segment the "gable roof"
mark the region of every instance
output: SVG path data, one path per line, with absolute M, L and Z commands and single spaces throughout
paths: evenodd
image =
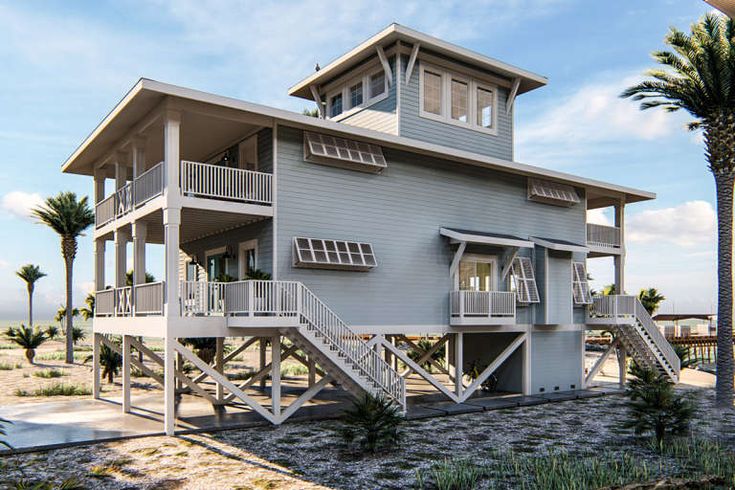
M 290 88 L 289 95 L 312 100 L 310 86 L 323 84 L 355 65 L 376 54 L 376 46 L 387 47 L 397 41 L 402 41 L 412 44 L 419 43 L 421 50 L 425 49 L 447 57 L 497 74 L 512 80 L 516 78 L 520 79 L 519 94 L 544 86 L 549 81 L 545 77 L 437 38 L 395 23 L 393 23 L 383 30 L 307 77 Z
M 278 124 L 360 140 L 386 147 L 456 162 L 529 177 L 537 177 L 554 180 L 587 189 L 590 208 L 589 195 L 600 196 L 600 199 L 617 198 L 629 203 L 655 199 L 655 193 L 609 183 L 513 161 L 505 160 L 404 137 L 324 119 L 316 118 L 289 111 L 147 79 L 140 79 L 135 85 L 70 156 L 62 165 L 62 172 L 88 175 L 92 175 L 94 165 L 106 156 L 142 118 L 156 109 L 167 98 L 179 99 L 221 107 L 258 118 L 262 124 Z

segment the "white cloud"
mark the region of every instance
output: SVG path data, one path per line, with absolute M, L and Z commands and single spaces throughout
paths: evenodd
M 654 210 L 647 210 L 631 215 L 626 221 L 626 238 L 627 242 L 657 243 L 661 245 L 667 245 L 672 244 L 687 247 L 710 244 L 714 244 L 716 233 L 716 213 L 711 204 L 705 201 L 689 201 L 673 207 Z
M 31 213 L 32 209 L 43 203 L 43 199 L 41 195 L 37 193 L 29 193 L 21 191 L 11 191 L 3 196 L 0 202 L 0 208 L 4 211 L 18 218 L 27 219 L 31 219 Z
M 612 226 L 612 221 L 608 215 L 608 211 L 602 207 L 598 209 L 594 209 L 587 211 L 587 222 L 589 223 L 603 225 L 608 226 Z

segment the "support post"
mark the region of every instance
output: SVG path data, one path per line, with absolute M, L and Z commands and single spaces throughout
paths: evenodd
M 523 394 L 527 396 L 531 395 L 532 387 L 531 381 L 532 377 L 532 365 L 531 348 L 532 330 L 527 332 L 523 345 L 523 375 L 522 386 Z
M 146 250 L 145 250 L 147 234 L 147 223 L 140 221 L 135 221 L 132 225 L 133 257 L 133 285 L 145 284 L 146 280 Z
M 171 318 L 180 316 L 179 295 L 179 259 L 181 208 L 167 208 L 163 210 L 164 232 L 165 256 L 165 283 L 164 306 L 165 316 Z
M 174 345 L 175 339 L 168 334 L 164 340 L 164 430 L 166 435 L 173 436 L 175 433 L 175 374 L 175 354 Z
M 145 170 L 145 138 L 141 137 L 136 137 L 132 143 L 132 156 L 133 178 L 135 179 L 141 175 Z
M 115 287 L 122 287 L 126 286 L 127 250 L 127 243 L 129 239 L 127 231 L 122 229 L 115 229 L 114 234 L 115 260 Z
M 619 369 L 619 384 L 620 388 L 624 388 L 626 383 L 627 373 L 627 363 L 626 361 L 627 357 L 627 353 L 625 347 L 621 344 L 618 348 L 617 353 Z
M 101 342 L 100 338 L 102 334 L 98 333 L 93 333 L 93 395 L 94 399 L 99 399 L 101 391 L 100 366 L 100 358 Z
M 615 293 L 621 295 L 625 294 L 625 238 L 624 234 L 625 222 L 625 214 L 624 212 L 625 202 L 621 200 L 614 207 L 614 225 L 619 229 L 621 250 L 620 255 L 616 255 L 614 258 L 614 275 Z
M 457 397 L 461 397 L 464 388 L 463 383 L 463 333 L 459 332 L 455 334 L 454 354 L 455 374 L 454 378 L 455 382 L 455 393 Z
M 316 364 L 312 356 L 309 356 L 308 361 L 308 387 L 314 387 L 316 380 Z
M 131 336 L 127 335 L 122 335 L 122 405 L 123 413 L 129 413 L 131 410 Z
M 215 365 L 217 372 L 224 375 L 224 337 L 216 337 Z M 222 403 L 224 398 L 224 386 L 220 383 L 216 383 L 216 398 L 218 403 Z
M 94 203 L 97 204 L 102 201 L 105 197 L 105 173 L 104 169 L 99 168 L 94 170 Z
M 266 364 L 266 351 L 267 347 L 266 343 L 267 337 L 260 337 L 259 344 L 259 371 L 261 371 L 265 368 Z M 260 381 L 260 385 L 261 389 L 265 389 L 265 376 Z
M 280 424 L 281 406 L 281 342 L 280 333 L 272 336 L 271 345 L 271 362 L 272 366 L 271 373 L 271 385 L 272 411 L 277 425 Z
M 100 238 L 93 241 L 94 253 L 95 286 L 95 292 L 105 289 L 105 262 L 106 240 Z

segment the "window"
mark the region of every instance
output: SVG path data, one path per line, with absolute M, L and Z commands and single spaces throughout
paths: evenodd
M 467 83 L 459 80 L 452 79 L 451 84 L 451 117 L 452 119 L 464 122 L 468 122 L 469 106 L 468 102 L 469 92 L 469 88 Z
M 420 116 L 462 126 L 474 130 L 496 134 L 497 118 L 497 89 L 483 82 L 437 68 L 421 65 L 420 90 L 421 103 L 420 108 Z
M 513 281 L 512 286 L 516 293 L 518 302 L 525 303 L 539 303 L 540 301 L 537 286 L 535 280 L 534 269 L 530 258 L 526 257 L 516 257 L 512 264 L 512 273 L 511 280 Z
M 373 74 L 369 77 L 370 97 L 372 99 L 382 94 L 386 91 L 385 74 L 382 70 L 380 72 Z
M 571 206 L 577 204 L 581 201 L 576 191 L 572 186 L 555 182 L 538 179 L 528 178 L 528 199 L 533 201 L 560 206 Z
M 493 112 L 494 98 L 493 91 L 478 86 L 476 94 L 476 117 L 477 115 L 476 124 L 484 128 L 491 128 L 493 124 Z
M 294 266 L 299 267 L 366 271 L 377 266 L 372 244 L 338 240 L 295 237 L 293 242 Z
M 592 303 L 592 298 L 587 277 L 585 263 L 581 262 L 572 262 L 572 277 L 573 297 L 575 305 L 583 305 Z
M 386 168 L 387 164 L 380 146 L 312 132 L 304 132 L 305 146 L 305 159 L 312 162 L 341 166 L 354 170 L 377 173 Z
M 425 71 L 423 79 L 423 110 L 428 113 L 439 115 L 442 113 L 442 75 L 428 71 Z
M 330 102 L 330 117 L 335 117 L 342 113 L 342 94 L 340 93 L 331 97 Z
M 363 88 L 362 81 L 350 87 L 349 91 L 350 95 L 350 108 L 360 106 L 363 102 Z

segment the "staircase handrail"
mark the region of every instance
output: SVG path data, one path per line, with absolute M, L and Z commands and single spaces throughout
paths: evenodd
M 663 356 L 666 361 L 678 377 L 680 371 L 680 360 L 674 349 L 665 337 L 660 331 L 658 327 L 639 299 L 635 296 L 635 317 L 650 337 Z

